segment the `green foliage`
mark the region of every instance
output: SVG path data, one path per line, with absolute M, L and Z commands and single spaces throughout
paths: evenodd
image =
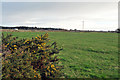
M 53 78 L 60 77 L 61 75 L 60 71 L 62 67 L 63 66 L 58 66 L 58 62 L 59 60 L 56 55 L 57 54 L 58 54 L 61 49 L 58 48 L 56 44 L 56 42 L 52 43 L 51 45 L 47 43 L 51 40 L 48 39 L 48 33 L 47 33 L 44 35 L 38 36 L 34 38 L 30 39 L 20 39 L 20 40 L 16 37 L 12 37 L 12 35 L 11 34 L 6 36 L 5 37 L 2 33 L 2 54 L 3 52 L 2 59 L 2 77 L 5 78 Z

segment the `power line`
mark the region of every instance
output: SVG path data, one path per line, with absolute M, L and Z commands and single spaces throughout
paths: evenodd
M 84 31 L 84 21 L 82 21 L 82 28 Z

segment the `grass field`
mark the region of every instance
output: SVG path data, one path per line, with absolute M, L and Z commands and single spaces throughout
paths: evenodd
M 61 65 L 64 65 L 64 69 L 62 70 L 68 77 L 73 78 L 89 78 L 93 77 L 106 78 L 114 78 L 118 77 L 118 34 L 116 33 L 97 33 L 93 32 L 89 33 L 75 32 L 48 32 L 49 36 L 49 37 L 53 42 L 55 41 L 58 43 L 59 47 L 63 46 L 63 50 L 60 52 L 59 56 L 61 59 Z M 17 36 L 20 38 L 31 38 L 37 36 L 38 33 L 40 35 L 46 33 L 44 32 L 13 32 L 11 33 L 15 36 Z M 5 34 L 10 33 L 12 32 L 3 32 Z

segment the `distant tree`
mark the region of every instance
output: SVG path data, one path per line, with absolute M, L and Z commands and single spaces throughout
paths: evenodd
M 116 32 L 119 33 L 120 33 L 120 28 L 116 29 Z
M 73 29 L 76 31 L 78 29 Z

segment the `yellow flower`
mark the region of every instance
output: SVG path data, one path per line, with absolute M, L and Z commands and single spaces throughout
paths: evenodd
M 9 43 L 5 46 L 6 48 L 9 44 Z
M 39 43 L 38 46 L 41 46 Z
M 26 42 L 30 40 L 25 40 L 25 42 Z
M 53 64 L 51 66 L 52 68 L 55 67 Z
M 36 72 L 35 69 L 34 72 Z
M 46 44 L 45 42 L 44 45 Z
M 48 65 L 47 69 L 48 71 L 50 67 Z
M 16 45 L 13 46 L 16 47 Z
M 40 49 L 40 47 L 37 48 Z
M 34 77 L 36 77 L 35 74 Z
M 42 49 L 44 47 L 39 47 Z
M 9 45 L 9 44 L 10 43 L 6 44 Z
M 13 48 L 16 49 L 18 48 Z
M 55 73 L 53 71 L 50 72 Z
M 9 44 L 9 43 L 5 46 L 6 48 Z
M 39 74 L 38 77 L 39 78 L 41 78 Z
M 4 46 L 7 47 L 7 46 L 8 45 Z
M 25 40 L 24 44 L 29 41 L 30 40 Z
M 55 70 L 56 72 L 56 68 L 52 68 Z

